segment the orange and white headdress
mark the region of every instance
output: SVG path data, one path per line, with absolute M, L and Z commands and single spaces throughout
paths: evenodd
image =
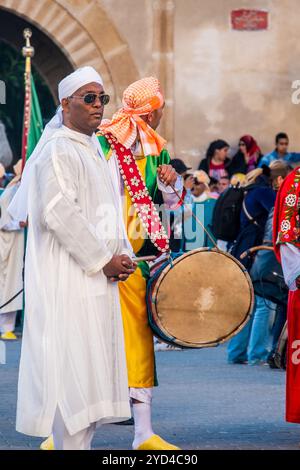
M 167 142 L 140 117 L 149 113 L 162 107 L 164 103 L 164 99 L 160 89 L 160 83 L 155 77 L 146 77 L 131 84 L 123 93 L 122 108 L 114 114 L 111 120 L 104 120 L 99 128 L 99 132 L 102 136 L 110 132 L 122 145 L 128 149 L 132 146 L 139 132 L 140 139 L 143 149 L 145 155 L 153 155 L 158 156 Z

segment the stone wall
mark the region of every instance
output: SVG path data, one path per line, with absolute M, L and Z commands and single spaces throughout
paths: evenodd
M 254 135 L 265 153 L 273 148 L 274 135 L 281 130 L 290 133 L 291 149 L 300 150 L 300 135 L 298 131 L 299 107 L 291 103 L 292 82 L 300 78 L 300 42 L 298 38 L 298 0 L 168 0 L 0 0 L 0 6 L 35 25 L 58 46 L 69 64 L 74 67 L 90 64 L 96 67 L 103 76 L 107 90 L 112 96 L 112 102 L 107 111 L 108 116 L 119 106 L 123 89 L 131 82 L 143 76 L 155 74 L 160 78 L 166 99 L 166 109 L 160 131 L 168 140 L 172 154 L 182 158 L 195 167 L 204 154 L 209 142 L 216 138 L 223 138 L 235 147 L 241 135 L 247 133 Z M 255 8 L 267 10 L 269 15 L 269 28 L 262 31 L 233 31 L 229 20 L 231 11 L 240 8 Z M 55 68 L 55 56 L 47 56 L 47 50 L 40 50 L 36 52 L 43 57 L 41 68 L 54 91 L 62 65 Z

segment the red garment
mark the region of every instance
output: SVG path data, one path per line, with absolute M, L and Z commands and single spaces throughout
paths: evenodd
M 288 325 L 288 338 L 287 361 L 286 401 L 286 421 L 293 423 L 300 423 L 300 290 L 298 289 L 295 291 L 289 291 L 288 310 L 288 315 L 287 319 Z
M 275 206 L 273 222 L 273 241 L 276 257 L 280 262 L 280 245 L 284 243 L 290 243 L 300 248 L 299 198 L 300 194 L 300 167 L 298 167 L 287 176 L 281 186 L 277 195 Z M 300 424 L 300 289 L 289 292 L 287 321 L 288 327 L 287 371 L 286 394 L 286 421 Z
M 298 167 L 287 176 L 279 189 L 276 200 L 275 205 L 273 224 L 273 242 L 277 259 L 280 261 L 280 244 L 285 243 L 290 243 L 296 246 L 300 249 L 300 219 L 299 215 L 300 197 L 300 167 Z
M 261 154 L 261 150 L 256 141 L 251 135 L 245 135 L 241 137 L 240 140 L 241 141 L 245 143 L 248 154 L 251 156 L 255 153 L 256 153 L 259 155 Z
M 227 176 L 228 175 L 226 170 L 225 169 L 225 163 L 223 162 L 219 164 L 215 164 L 211 161 L 209 165 L 209 176 L 214 178 L 218 180 L 219 181 L 223 176 Z
M 107 133 L 106 136 L 108 142 L 116 154 L 120 172 L 139 218 L 151 241 L 158 250 L 162 252 L 166 252 L 169 251 L 169 238 L 161 221 L 157 210 L 154 204 L 134 158 L 130 148 L 126 149 L 111 133 Z

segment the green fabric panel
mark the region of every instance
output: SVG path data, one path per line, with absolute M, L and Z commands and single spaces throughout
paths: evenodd
M 109 144 L 108 141 L 105 136 L 99 135 L 97 137 L 98 139 L 105 156 L 106 158 L 109 153 L 111 149 Z
M 150 269 L 148 263 L 144 261 L 140 261 L 142 262 L 138 262 L 138 267 L 139 267 L 144 278 L 144 279 L 148 280 L 150 276 Z
M 165 164 L 169 164 L 170 158 L 168 151 L 165 149 L 163 149 L 159 156 L 147 156 L 146 173 L 146 185 L 153 200 L 155 198 L 157 191 L 157 179 L 156 181 L 157 173 L 157 169 L 160 165 Z
M 30 126 L 28 136 L 27 146 L 26 159 L 28 159 L 32 153 L 42 134 L 43 130 L 43 124 L 41 112 L 37 94 L 36 91 L 34 81 L 31 75 L 31 109 Z

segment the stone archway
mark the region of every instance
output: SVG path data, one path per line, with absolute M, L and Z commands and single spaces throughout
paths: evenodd
M 137 69 L 127 45 L 120 36 L 114 25 L 101 6 L 96 0 L 45 0 L 41 1 L 31 0 L 0 0 L 0 11 L 10 13 L 31 24 L 35 29 L 36 39 L 43 37 L 44 41 L 43 48 L 36 51 L 35 63 L 37 68 L 48 84 L 54 96 L 56 95 L 57 81 L 72 69 L 86 65 L 93 65 L 99 72 L 103 78 L 107 92 L 111 95 L 112 100 L 108 112 L 113 111 L 119 104 L 120 97 L 127 84 L 139 78 Z M 11 35 L 11 41 L 18 45 L 22 44 L 23 38 L 17 38 L 17 32 L 10 27 Z

